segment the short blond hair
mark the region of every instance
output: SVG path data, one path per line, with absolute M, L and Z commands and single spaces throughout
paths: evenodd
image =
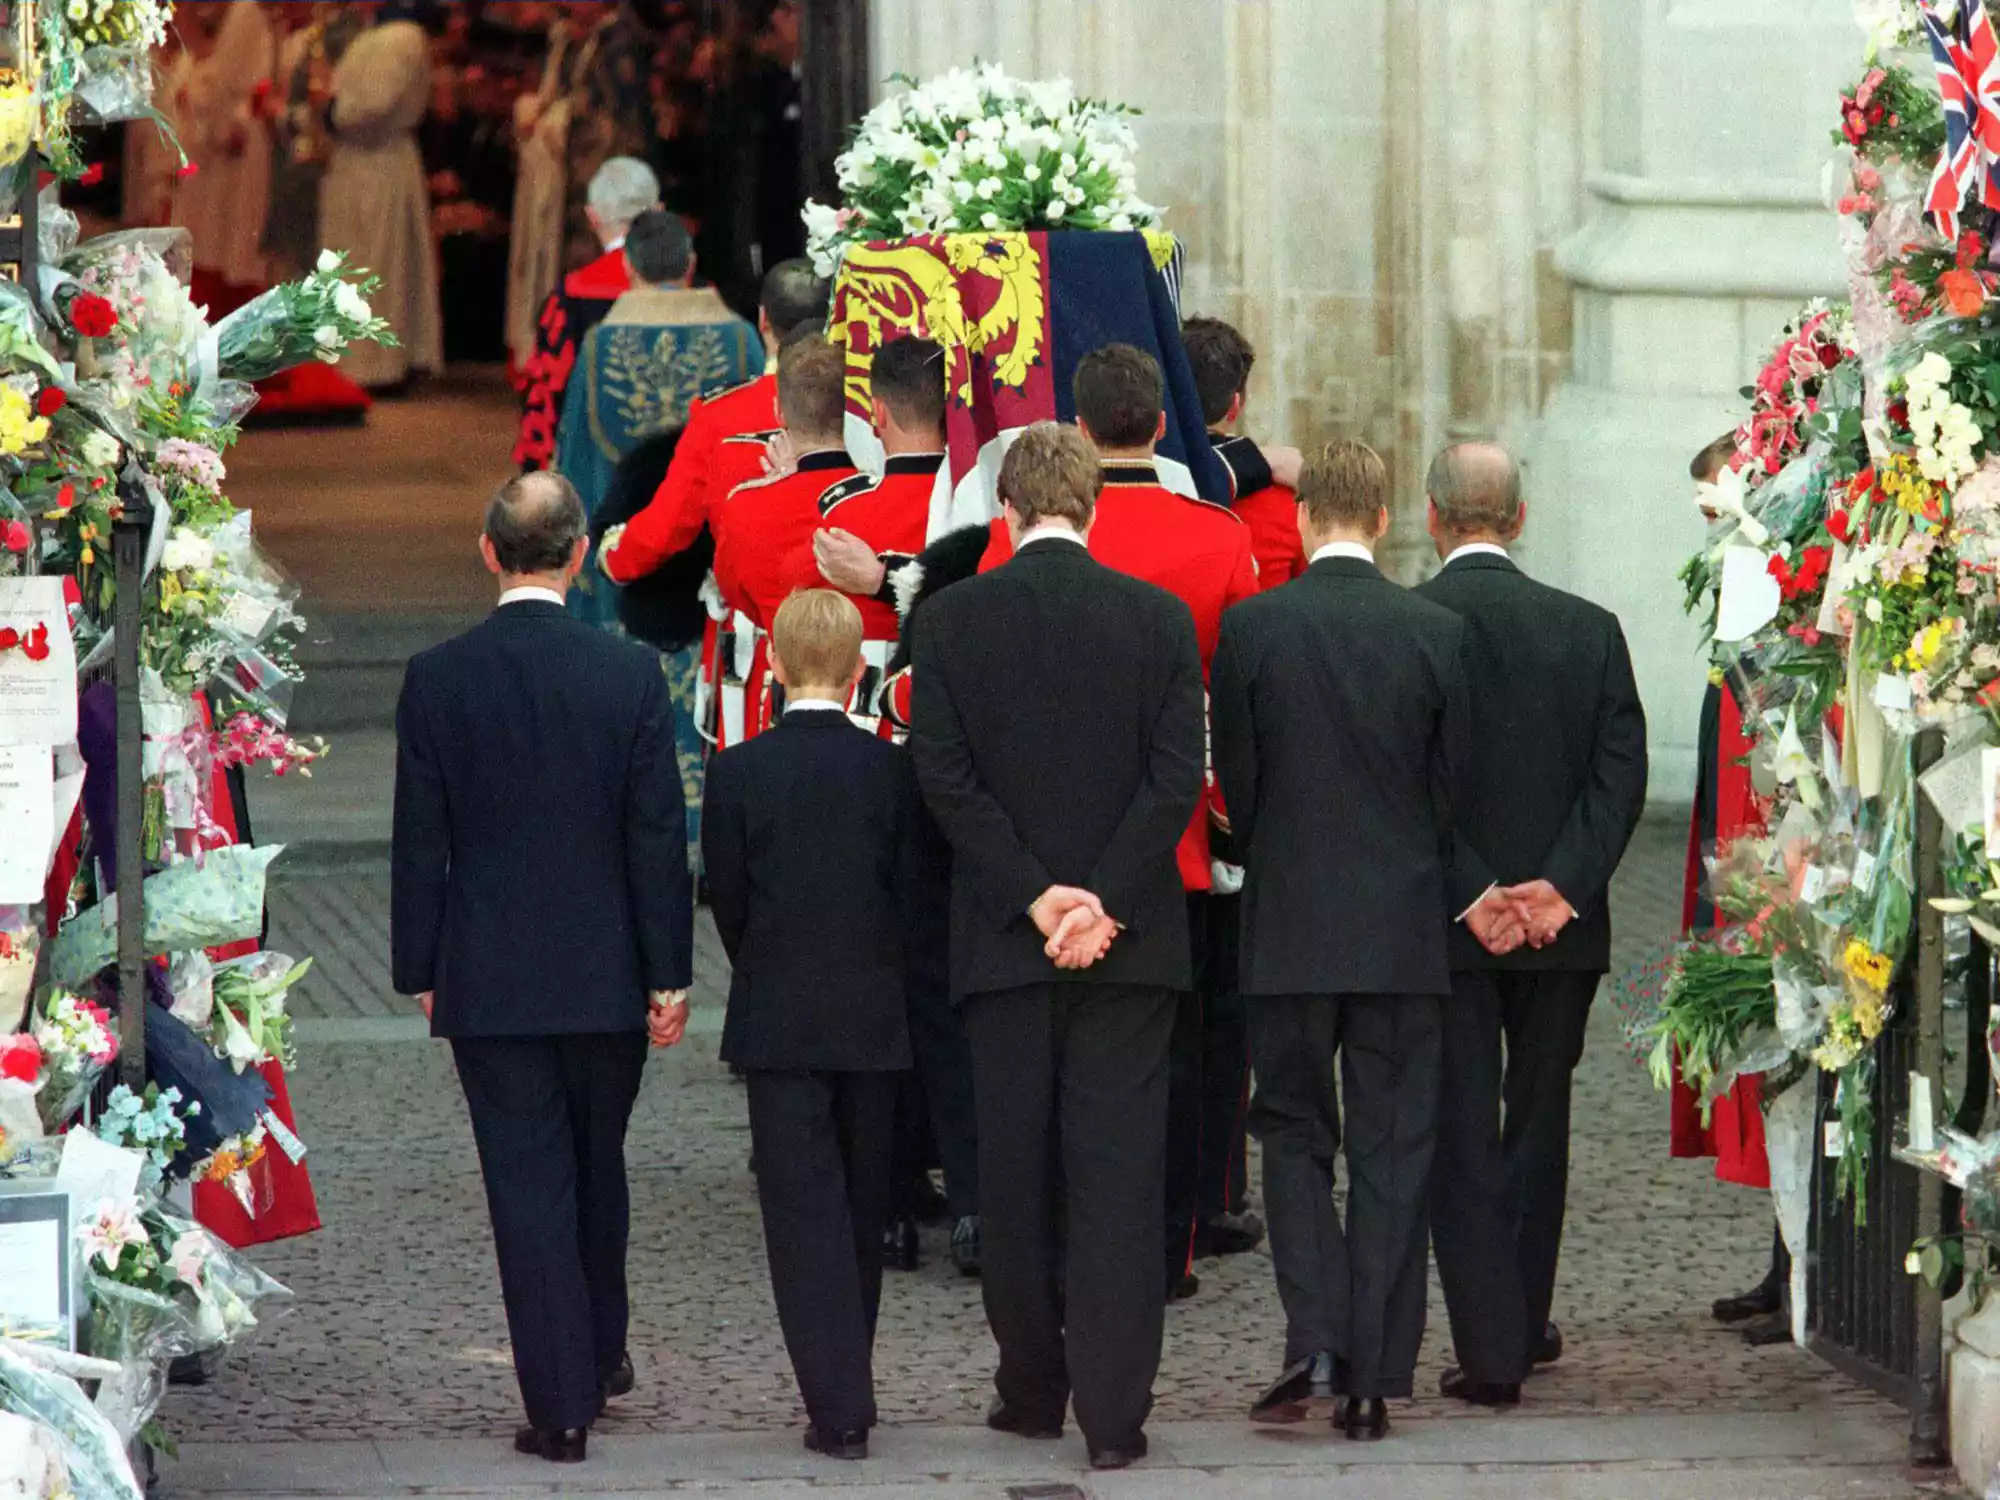
M 1063 519 L 1080 530 L 1090 524 L 1103 480 L 1101 460 L 1095 448 L 1077 428 L 1043 420 L 1027 427 L 1006 453 L 997 483 L 1001 501 L 1011 504 L 1026 526 L 1043 519 Z
M 826 587 L 795 592 L 780 605 L 771 625 L 771 648 L 795 686 L 836 687 L 846 684 L 859 666 L 864 627 L 859 609 L 846 595 Z
M 1388 503 L 1387 471 L 1382 459 L 1364 443 L 1342 439 L 1327 444 L 1304 464 L 1297 495 L 1315 532 L 1322 533 L 1338 530 L 1372 530 L 1378 514 Z

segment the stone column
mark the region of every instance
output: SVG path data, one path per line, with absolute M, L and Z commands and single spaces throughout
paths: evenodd
M 1834 220 L 1818 198 L 1840 84 L 1858 73 L 1863 43 L 1844 0 L 1598 0 L 1600 165 L 1587 175 L 1586 225 L 1562 243 L 1553 267 L 1574 289 L 1573 363 L 1538 424 L 1524 424 L 1530 523 L 1522 559 L 1537 574 L 1613 608 L 1624 622 L 1651 728 L 1654 800 L 1685 801 L 1691 793 L 1703 669 L 1697 631 L 1681 612 L 1676 569 L 1703 536 L 1686 467 L 1693 454 L 1743 416 L 1740 394 L 1784 323 L 1812 296 L 1845 294 Z

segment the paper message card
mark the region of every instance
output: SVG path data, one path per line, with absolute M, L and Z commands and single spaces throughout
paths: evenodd
M 48 1190 L 44 1185 L 0 1184 L 0 1328 L 7 1336 L 54 1343 L 64 1349 L 74 1349 L 72 1258 L 70 1247 L 70 1199 L 66 1192 Z
M 1723 555 L 1714 635 L 1717 640 L 1727 642 L 1743 639 L 1776 618 L 1781 602 L 1780 585 L 1769 573 L 1770 554 L 1758 548 L 1730 546 Z
M 60 579 L 54 577 L 0 578 L 0 745 L 25 745 L 49 748 L 76 740 L 76 663 Z
M 48 870 L 49 854 L 55 840 L 55 792 L 52 756 L 48 747 L 0 745 L 0 905 L 30 905 L 42 898 Z

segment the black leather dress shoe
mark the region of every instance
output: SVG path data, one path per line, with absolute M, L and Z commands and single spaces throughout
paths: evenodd
M 1089 1458 L 1092 1469 L 1104 1471 L 1124 1469 L 1148 1455 L 1148 1439 L 1142 1430 L 1126 1444 L 1090 1449 Z
M 1331 1353 L 1321 1352 L 1290 1365 L 1253 1406 L 1249 1415 L 1253 1422 L 1277 1425 L 1302 1423 L 1318 1408 L 1330 1407 L 1340 1399 L 1338 1365 Z
M 1208 1221 L 1197 1229 L 1194 1242 L 1194 1257 L 1201 1259 L 1251 1253 L 1262 1243 L 1266 1229 L 1261 1219 L 1252 1214 L 1222 1216 Z
M 1036 1417 L 1011 1407 L 1002 1399 L 996 1399 L 989 1409 L 985 1423 L 990 1429 L 1011 1435 L 1037 1441 L 1052 1441 L 1062 1437 L 1062 1421 L 1060 1415 L 1052 1420 Z
M 1381 1440 L 1387 1435 L 1389 1428 L 1385 1401 L 1380 1398 L 1349 1397 L 1340 1418 L 1340 1424 L 1348 1440 L 1369 1442 Z
M 622 1355 L 619 1362 L 603 1381 L 603 1395 L 606 1402 L 628 1395 L 634 1390 L 636 1383 L 635 1370 L 629 1354 Z
M 1742 1336 L 1751 1347 L 1762 1347 L 1791 1342 L 1793 1334 L 1790 1322 L 1780 1311 L 1746 1321 L 1741 1327 Z
M 544 1430 L 531 1426 L 525 1426 L 517 1430 L 514 1446 L 518 1453 L 542 1458 L 550 1462 L 567 1464 L 584 1462 L 586 1458 L 588 1429 Z
M 1560 1328 L 1551 1320 L 1546 1324 L 1539 1338 L 1531 1340 L 1529 1355 L 1531 1366 L 1541 1366 L 1553 1364 L 1560 1360 L 1564 1351 L 1564 1341 Z
M 883 1249 L 885 1268 L 909 1272 L 917 1270 L 920 1263 L 920 1241 L 917 1225 L 913 1219 L 902 1219 L 891 1224 L 884 1234 Z
M 1781 1293 L 1776 1281 L 1767 1280 L 1745 1293 L 1716 1300 L 1711 1307 L 1712 1316 L 1718 1321 L 1725 1323 L 1736 1323 L 1777 1312 L 1781 1306 Z
M 975 1277 L 981 1275 L 981 1219 L 977 1216 L 966 1216 L 959 1219 L 953 1230 L 950 1249 L 953 1263 L 962 1275 Z
M 1518 1405 L 1521 1398 L 1521 1384 L 1472 1380 L 1462 1368 L 1454 1366 L 1446 1369 L 1440 1378 L 1439 1387 L 1441 1395 L 1476 1405 L 1498 1408 Z
M 851 1461 L 865 1460 L 868 1455 L 868 1430 L 864 1428 L 836 1433 L 823 1430 L 816 1426 L 808 1426 L 805 1435 L 805 1447 L 810 1451 L 835 1459 Z

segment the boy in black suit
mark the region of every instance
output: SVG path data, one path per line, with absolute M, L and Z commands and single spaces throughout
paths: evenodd
M 716 924 L 734 969 L 721 1056 L 744 1070 L 774 1299 L 810 1421 L 805 1445 L 830 1457 L 863 1459 L 875 1420 L 871 1355 L 882 1274 L 881 1240 L 890 1215 L 894 1112 L 900 1073 L 911 1066 L 906 997 L 943 977 L 923 968 L 943 961 L 909 941 L 926 928 L 918 919 L 920 803 L 914 774 L 904 750 L 853 725 L 843 708 L 861 671 L 862 619 L 853 602 L 832 589 L 796 593 L 777 610 L 772 629 L 772 670 L 788 697 L 777 729 L 723 752 L 710 765 L 703 819 L 703 850 Z

